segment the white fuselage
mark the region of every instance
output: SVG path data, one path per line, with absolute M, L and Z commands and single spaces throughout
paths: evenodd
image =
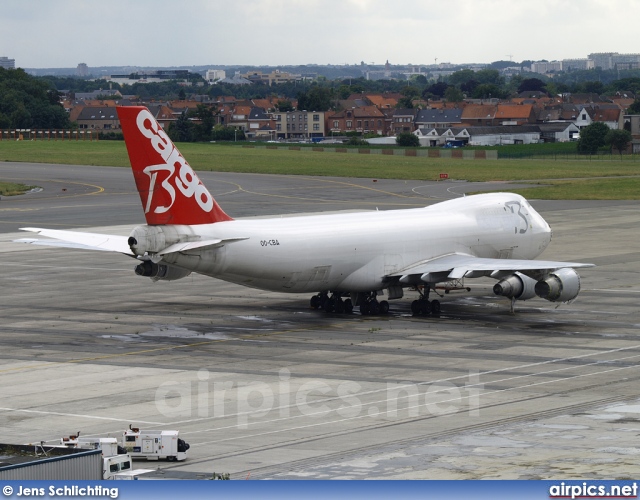
M 384 277 L 402 274 L 403 268 L 446 254 L 458 253 L 487 258 L 533 259 L 545 249 L 551 238 L 551 231 L 547 223 L 521 196 L 509 193 L 495 193 L 460 198 L 417 209 L 227 221 L 210 224 L 174 227 L 178 232 L 204 239 L 238 240 L 219 247 L 165 255 L 163 262 L 209 276 L 255 288 L 285 292 L 317 292 L 321 291 L 366 292 L 384 288 Z

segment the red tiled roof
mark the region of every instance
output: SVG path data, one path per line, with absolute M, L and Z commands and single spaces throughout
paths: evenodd
M 533 105 L 529 104 L 525 105 L 517 105 L 499 104 L 496 112 L 495 119 L 527 119 L 531 116 Z

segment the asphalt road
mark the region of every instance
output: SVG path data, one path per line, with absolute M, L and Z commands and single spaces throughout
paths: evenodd
M 198 276 L 170 283 L 154 283 L 133 274 L 134 260 L 115 254 L 38 247 L 11 242 L 31 234 L 18 232 L 19 227 L 42 227 L 126 234 L 144 219 L 129 169 L 2 163 L 0 178 L 40 186 L 42 191 L 0 200 L 1 307 L 0 340 L 0 425 L 5 443 L 52 441 L 79 431 L 84 435 L 118 435 L 130 424 L 144 428 L 178 429 L 191 448 L 186 463 L 153 463 L 165 477 L 203 478 L 214 472 L 230 472 L 233 479 L 258 478 L 627 478 L 637 473 L 635 437 L 640 427 L 639 361 L 640 215 L 639 202 L 531 202 L 554 228 L 554 238 L 542 259 L 594 262 L 598 267 L 582 271 L 582 293 L 573 304 L 558 307 L 537 298 L 519 305 L 512 316 L 507 301 L 491 296 L 492 281 L 467 280 L 473 291 L 445 295 L 440 318 L 415 318 L 410 315 L 411 294 L 393 303 L 389 317 L 330 315 L 308 309 L 308 296 L 261 292 Z M 235 217 L 343 210 L 382 210 L 422 206 L 484 188 L 509 190 L 508 184 L 482 185 L 462 183 L 204 173 L 200 176 L 226 212 Z

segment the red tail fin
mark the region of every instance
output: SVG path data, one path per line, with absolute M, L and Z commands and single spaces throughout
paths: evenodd
M 145 212 L 146 221 L 148 225 L 182 224 L 186 225 L 203 224 L 232 220 L 220 207 L 146 107 L 116 107 L 123 132 L 136 184 Z

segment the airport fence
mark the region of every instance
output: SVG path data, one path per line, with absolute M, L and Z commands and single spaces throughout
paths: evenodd
M 52 141 L 99 141 L 99 132 L 95 130 L 82 130 L 78 129 L 68 130 L 53 130 L 31 129 L 0 129 L 0 141 L 8 140 L 9 141 L 18 141 L 22 140 L 33 141 L 37 140 Z
M 304 146 L 282 145 L 268 145 L 246 144 L 241 147 L 248 148 L 265 149 L 335 153 L 354 154 L 361 154 L 415 157 L 444 158 L 454 158 L 474 160 L 487 159 L 498 159 L 498 154 L 496 150 L 453 149 L 429 148 L 380 148 L 346 147 Z

